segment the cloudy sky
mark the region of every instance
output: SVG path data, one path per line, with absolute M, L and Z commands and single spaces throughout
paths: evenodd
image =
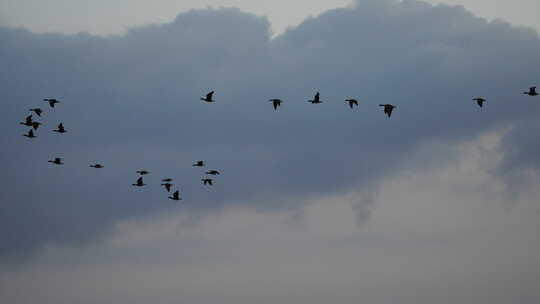
M 2 91 L 0 221 L 0 301 L 8 303 L 357 303 L 538 303 L 540 268 L 540 191 L 537 186 L 540 181 L 540 98 L 521 94 L 531 86 L 540 85 L 540 45 L 537 1 L 446 1 L 428 2 L 383 0 L 274 2 L 262 6 L 263 1 L 126 1 L 0 1 L 0 87 Z M 19 124 L 33 107 L 45 109 L 35 140 L 20 136 L 28 130 Z M 202 187 L 203 170 L 190 165 L 201 158 L 221 173 L 213 187 Z M 173 203 L 159 184 L 163 177 L 173 177 L 185 200 Z M 132 188 L 140 169 L 150 170 L 142 189 Z M 384 117 L 379 103 L 398 105 L 391 118 Z M 198 99 L 212 89 L 218 102 L 207 105 Z M 344 98 L 359 98 L 359 107 L 352 110 L 345 105 Z M 283 106 L 274 112 L 267 99 L 283 98 Z M 54 96 L 62 101 L 51 110 L 42 99 Z M 50 131 L 61 121 L 69 132 L 61 135 Z M 488 100 L 481 110 L 471 99 L 482 95 Z M 320 90 L 322 105 L 305 102 Z M 55 157 L 65 158 L 63 167 L 46 162 Z M 106 167 L 97 171 L 88 165 L 102 162 Z

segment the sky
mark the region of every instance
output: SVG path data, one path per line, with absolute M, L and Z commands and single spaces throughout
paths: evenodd
M 36 13 L 35 2 L 20 2 L 15 10 L 2 10 L 0 34 L 0 87 L 2 94 L 0 202 L 0 301 L 8 303 L 308 303 L 537 303 L 540 297 L 537 286 L 540 273 L 539 239 L 540 125 L 540 96 L 526 96 L 523 92 L 540 83 L 540 39 L 537 30 L 498 19 L 484 19 L 472 0 L 473 12 L 462 6 L 436 5 L 420 1 L 360 0 L 333 7 L 313 5 L 312 17 L 290 17 L 288 31 L 276 31 L 269 6 L 269 18 L 240 4 L 240 8 L 206 7 L 170 7 L 166 16 L 143 9 L 137 22 L 121 21 L 81 34 L 71 13 L 65 22 L 43 22 L 59 33 L 12 27 L 6 11 Z M 34 106 L 44 108 L 35 140 L 21 136 L 28 130 L 19 124 Z M 159 183 L 165 177 L 175 178 L 173 189 L 180 189 L 184 200 L 173 203 Z M 206 169 L 219 169 L 214 187 L 205 187 L 200 183 Z M 141 169 L 150 171 L 141 189 L 131 186 Z M 396 104 L 392 118 L 385 117 L 379 104 Z M 215 89 L 215 104 L 203 103 L 200 97 Z M 92 11 L 93 4 L 69 1 L 76 9 Z M 41 99 L 52 97 L 62 101 L 53 110 Z M 349 110 L 345 98 L 358 98 L 360 107 Z M 283 98 L 283 105 L 275 112 L 269 98 Z M 471 99 L 479 95 L 488 100 L 482 109 Z M 319 90 L 323 104 L 306 103 Z M 57 167 L 46 161 L 62 156 L 65 164 Z M 110 13 L 126 5 L 121 1 L 110 4 Z M 62 121 L 68 133 L 51 132 Z M 206 160 L 206 168 L 192 167 L 195 160 Z M 96 161 L 105 165 L 102 170 L 88 167 Z M 110 35 L 125 26 L 123 35 Z

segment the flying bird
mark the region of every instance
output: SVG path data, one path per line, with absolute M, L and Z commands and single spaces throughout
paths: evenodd
M 90 167 L 95 168 L 99 168 L 97 169 L 104 168 L 104 166 L 98 163 L 97 163 L 93 165 L 90 165 Z
M 29 109 L 29 111 L 33 112 L 39 116 L 41 116 L 42 111 L 43 113 L 42 109 L 38 108 L 32 108 L 34 109 Z
M 136 180 L 138 181 L 134 184 L 131 185 L 141 187 L 147 185 L 143 183 L 143 179 L 144 178 L 140 177 Z
M 38 129 L 41 124 L 40 122 L 34 121 L 33 120 L 32 125 L 33 129 L 36 130 Z
M 56 99 L 52 99 L 46 98 L 48 99 L 43 99 L 43 100 L 48 102 L 51 108 L 53 108 L 56 106 L 54 105 L 61 102 Z
M 149 171 L 143 170 L 139 170 L 141 171 L 137 171 L 135 172 L 141 175 L 146 175 L 150 173 Z
M 203 183 L 203 185 L 207 185 L 207 184 L 211 186 L 213 185 L 213 179 L 209 178 L 204 178 L 206 179 L 201 179 L 201 180 Z
M 170 182 L 174 179 L 170 178 L 166 178 L 161 180 L 163 181 L 161 182 Z
M 219 171 L 215 170 L 212 170 L 205 172 L 206 174 L 213 175 L 219 175 L 220 173 Z
M 314 104 L 319 104 L 323 102 L 320 99 L 320 94 L 318 91 L 314 97 L 314 99 L 310 100 L 307 101 L 311 103 Z
M 278 107 L 282 105 L 281 104 L 283 101 L 279 99 L 271 99 L 268 101 L 273 103 L 273 106 L 274 110 L 277 110 Z
M 23 134 L 23 136 L 30 138 L 35 138 L 36 136 L 35 137 L 34 133 L 32 129 L 30 129 L 27 134 Z
M 358 101 L 355 99 L 347 99 L 344 101 L 348 102 L 350 108 L 352 109 L 354 104 L 355 105 L 358 107 Z
M 205 165 L 204 161 L 198 161 L 196 162 L 191 166 L 202 167 Z
M 172 198 L 171 196 L 167 197 L 172 200 L 176 200 L 177 201 L 182 199 L 179 196 L 179 192 L 178 190 L 174 192 Z
M 33 115 L 30 115 L 26 117 L 24 122 L 20 122 L 21 125 L 23 125 L 27 126 L 32 127 L 32 121 L 33 123 L 32 116 Z
M 486 99 L 479 97 L 475 98 L 472 99 L 477 102 L 478 105 L 481 109 L 483 106 L 484 102 L 486 102 Z
M 64 127 L 62 123 L 60 123 L 57 128 L 56 130 L 52 130 L 55 132 L 60 133 L 65 133 L 67 132 Z
M 212 99 L 213 97 L 214 91 L 209 92 L 206 96 L 207 97 L 201 97 L 200 99 L 207 102 L 214 102 L 216 101 Z
M 166 183 L 164 183 L 160 185 L 164 186 L 167 192 L 171 192 L 170 191 L 172 184 L 168 182 Z
M 392 112 L 394 108 L 396 108 L 397 107 L 391 104 L 379 104 L 379 106 L 384 107 L 384 113 L 389 117 L 391 117 Z
M 56 158 L 53 160 L 49 160 L 48 162 L 58 165 L 60 165 L 65 164 L 62 161 L 62 159 L 57 157 L 58 158 Z
M 536 91 L 536 87 L 530 87 L 529 90 L 529 92 L 526 92 L 522 93 L 530 96 L 535 96 L 539 95 Z

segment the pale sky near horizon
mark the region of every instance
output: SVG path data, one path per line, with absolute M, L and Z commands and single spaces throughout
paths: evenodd
M 0 0 L 0 25 L 22 27 L 38 33 L 51 32 L 71 33 L 84 32 L 101 35 L 120 34 L 132 27 L 155 23 L 161 23 L 170 22 L 177 14 L 194 8 L 217 7 L 237 7 L 244 11 L 268 17 L 274 34 L 280 34 L 289 27 L 297 25 L 310 16 L 316 16 L 327 10 L 349 5 L 354 1 L 350 0 L 315 1 L 311 0 L 276 0 L 272 1 L 258 0 L 159 0 L 152 1 L 136 0 L 89 1 L 83 0 L 51 0 L 47 1 L 35 0 Z M 452 5 L 462 5 L 477 15 L 489 19 L 502 18 L 513 24 L 533 27 L 540 31 L 540 19 L 536 14 L 540 9 L 540 1 L 534 0 L 518 0 L 514 1 L 498 0 L 425 0 L 435 4 L 444 3 Z

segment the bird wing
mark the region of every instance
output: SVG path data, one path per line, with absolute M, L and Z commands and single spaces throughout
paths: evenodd
M 206 95 L 206 97 L 209 101 L 210 100 L 212 99 L 214 92 L 215 91 L 212 91 L 210 92 Z
M 137 180 L 137 184 L 142 184 L 143 182 L 143 178 L 141 177 L 140 176 Z
M 314 100 L 318 101 L 320 98 L 320 94 L 321 93 L 317 92 L 314 98 Z
M 535 93 L 536 89 L 536 87 L 531 87 L 530 89 L 531 93 Z

